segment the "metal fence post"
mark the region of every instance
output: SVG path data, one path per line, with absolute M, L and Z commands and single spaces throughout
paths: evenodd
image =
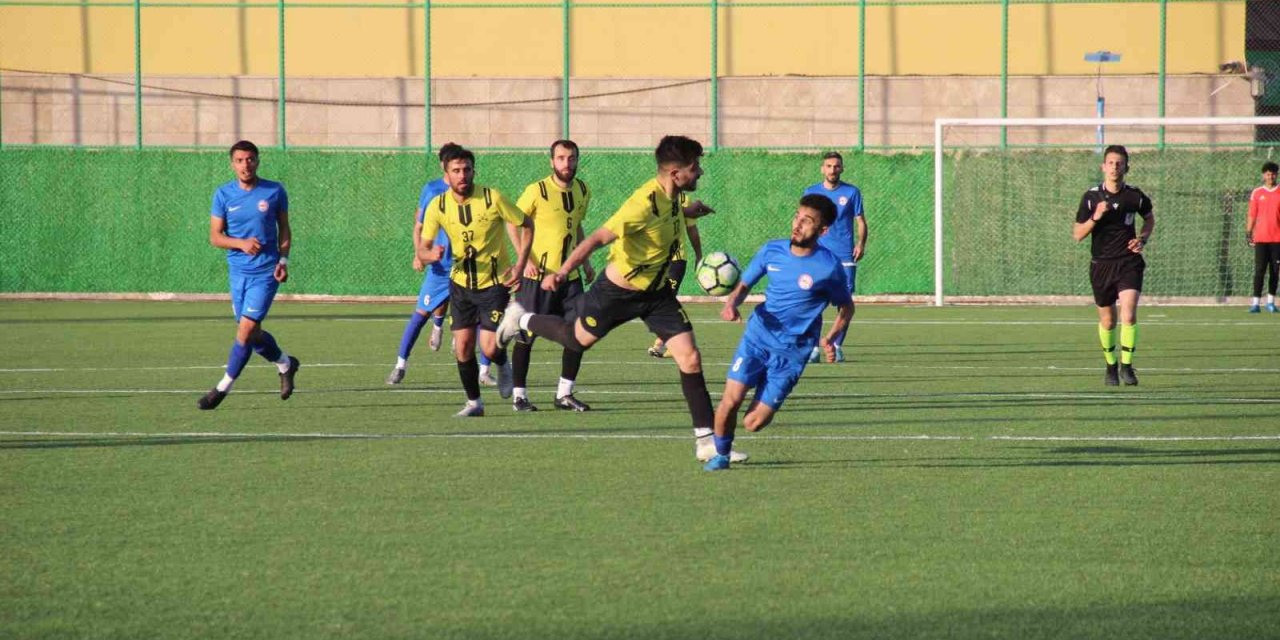
M 1010 0 L 1002 0 L 1001 7 L 1001 94 L 1000 118 L 1008 118 L 1008 85 L 1009 81 L 1008 68 L 1009 33 L 1009 16 Z M 1008 144 L 1007 127 L 1001 126 L 1000 133 L 1000 141 L 1001 149 L 1006 149 Z
M 858 37 L 859 43 L 858 56 L 859 60 L 858 75 L 858 142 L 857 147 L 859 151 L 865 151 L 865 122 L 866 67 L 865 63 L 866 49 L 866 12 L 867 0 L 859 0 L 859 20 Z
M 134 49 L 135 61 L 134 68 L 135 126 L 136 127 L 135 148 L 140 150 L 143 146 L 143 124 L 142 101 L 142 82 L 141 11 L 141 0 L 134 0 L 133 4 L 134 12 Z
M 422 5 L 424 14 L 423 25 L 423 51 L 424 109 L 424 145 L 429 170 L 434 164 L 432 159 L 433 153 L 432 128 L 431 53 L 431 0 L 424 0 Z
M 563 0 L 562 21 L 562 62 L 563 66 L 562 77 L 561 107 L 562 135 L 565 139 L 570 139 L 570 89 L 571 55 L 570 13 L 572 0 Z
M 715 151 L 719 147 L 718 78 L 718 22 L 719 4 L 718 0 L 711 0 L 711 39 L 710 80 L 711 84 L 710 93 L 710 150 Z
M 278 143 L 281 149 L 287 148 L 286 121 L 286 76 L 285 27 L 285 0 L 277 0 L 278 14 L 278 48 L 279 54 L 278 67 L 279 71 L 278 86 Z
M 1160 0 L 1159 37 L 1158 108 L 1158 117 L 1166 117 L 1166 90 L 1167 32 L 1167 11 L 1168 5 L 1167 0 Z M 1158 126 L 1158 149 L 1163 150 L 1165 146 L 1165 126 Z

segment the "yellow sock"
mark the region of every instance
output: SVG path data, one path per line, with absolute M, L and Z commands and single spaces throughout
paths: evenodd
M 1133 355 L 1136 348 L 1137 336 L 1137 324 L 1122 324 L 1120 329 L 1121 361 L 1124 364 L 1131 364 Z
M 1115 334 L 1113 329 L 1109 329 L 1099 324 L 1098 332 L 1105 360 L 1108 366 L 1116 364 L 1115 343 Z

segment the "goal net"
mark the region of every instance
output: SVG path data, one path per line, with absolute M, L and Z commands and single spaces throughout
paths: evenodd
M 1260 183 L 1260 166 L 1273 156 L 1274 147 L 1256 142 L 1259 127 L 1280 127 L 1279 117 L 1232 118 L 978 119 L 942 119 L 935 121 L 935 221 L 934 302 L 1081 302 L 1092 299 L 1088 278 L 1089 240 L 1074 242 L 1071 231 L 1083 192 L 1101 182 L 1101 151 L 1107 144 L 1125 145 L 1131 160 L 1126 182 L 1143 190 L 1153 202 L 1157 228 L 1144 254 L 1148 263 L 1142 297 L 1159 302 L 1219 302 L 1250 294 L 1254 251 L 1245 241 L 1244 229 L 1250 194 Z

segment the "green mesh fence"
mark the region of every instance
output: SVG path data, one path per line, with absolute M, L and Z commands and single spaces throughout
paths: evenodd
M 1100 181 L 1100 156 L 1093 151 L 994 151 L 982 153 L 963 152 L 947 156 L 944 175 L 944 293 L 949 296 L 1014 296 L 1089 295 L 1088 266 L 1090 261 L 1089 238 L 1078 244 L 1070 236 L 1075 213 L 1083 192 Z M 1259 170 L 1267 150 L 1211 151 L 1196 149 L 1132 151 L 1128 182 L 1142 189 L 1152 199 L 1158 225 L 1145 254 L 1149 265 L 1144 284 L 1144 295 L 1218 297 L 1250 294 L 1254 254 L 1243 238 L 1249 195 L 1259 183 Z
M 0 292 L 140 292 L 225 293 L 227 280 L 224 253 L 208 244 L 209 207 L 213 189 L 232 178 L 225 153 L 150 150 L 11 149 L 0 152 Z M 284 183 L 289 191 L 294 244 L 286 293 L 352 295 L 415 295 L 422 276 L 411 269 L 413 212 L 421 185 L 438 174 L 422 154 L 264 150 L 261 175 Z M 859 293 L 926 293 L 932 290 L 932 164 L 929 155 L 865 155 L 847 157 L 845 177 L 863 188 L 872 236 L 859 276 Z M 791 217 L 802 190 L 820 178 L 817 155 L 755 152 L 716 152 L 703 159 L 706 172 L 697 195 L 719 212 L 699 222 L 705 250 L 725 250 L 745 262 L 765 239 L 788 236 Z M 585 151 L 579 173 L 595 193 L 586 224 L 588 233 L 602 223 L 635 188 L 654 174 L 651 154 Z M 545 153 L 479 153 L 477 182 L 497 188 L 514 201 L 525 185 L 550 173 Z M 681 293 L 700 293 L 688 277 Z

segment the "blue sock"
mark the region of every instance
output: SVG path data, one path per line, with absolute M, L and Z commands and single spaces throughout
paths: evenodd
M 411 351 L 427 321 L 429 316 L 415 312 L 411 316 L 404 330 L 399 348 L 398 356 L 405 359 L 409 358 Z
M 727 456 L 730 454 L 732 447 L 734 436 L 730 435 L 723 437 L 716 435 L 713 438 L 717 454 Z
M 486 356 L 482 350 L 479 350 L 478 356 L 479 362 L 481 366 L 488 366 L 491 364 L 491 360 Z
M 258 342 L 253 345 L 253 350 L 261 356 L 271 362 L 278 362 L 282 356 L 282 352 L 273 336 L 269 333 L 265 331 L 260 331 L 260 336 Z
M 227 376 L 233 379 L 238 378 L 248 361 L 252 352 L 250 347 L 237 341 L 233 341 L 233 345 L 230 351 L 225 371 Z

